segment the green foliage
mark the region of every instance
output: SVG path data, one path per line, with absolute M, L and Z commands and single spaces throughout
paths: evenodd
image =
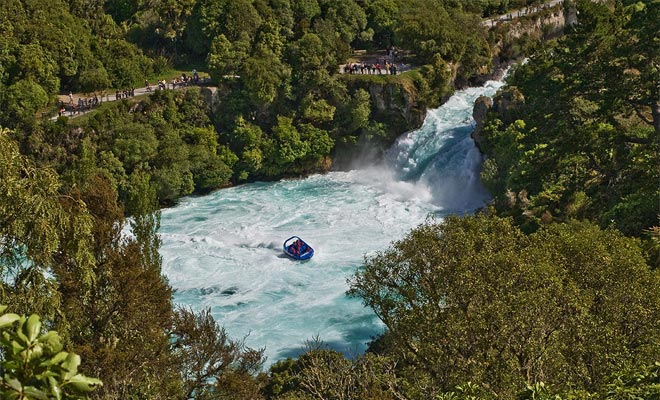
M 111 86 L 111 83 L 109 75 L 106 69 L 101 65 L 99 65 L 95 68 L 87 69 L 80 72 L 79 81 L 79 86 L 82 91 L 88 93 L 97 91 L 101 91 Z
M 135 86 L 137 83 L 142 84 L 144 78 L 152 74 L 152 62 L 137 47 L 122 40 L 108 40 L 99 50 L 99 56 L 110 76 L 111 83 L 112 87 L 119 88 L 129 88 Z
M 259 384 L 254 378 L 264 362 L 263 349 L 257 350 L 246 348 L 242 342 L 231 340 L 227 335 L 224 329 L 217 325 L 208 309 L 196 313 L 186 308 L 178 308 L 175 314 L 171 336 L 172 349 L 178 361 L 184 384 L 185 398 L 210 399 L 226 396 L 237 399 L 260 399 Z
M 4 399 L 88 399 L 87 394 L 103 384 L 100 380 L 84 376 L 77 371 L 81 361 L 77 354 L 63 351 L 62 339 L 56 331 L 50 331 L 42 335 L 42 324 L 38 315 L 33 314 L 28 317 L 4 312 L 8 306 L 0 306 L 0 344 L 2 348 L 3 359 L 0 363 L 0 370 L 2 374 L 0 378 L 0 395 Z
M 367 125 L 371 112 L 371 99 L 367 91 L 363 89 L 358 89 L 352 96 L 348 107 L 349 115 L 349 132 L 353 132 Z
M 251 97 L 252 101 L 257 105 L 272 103 L 277 96 L 279 87 L 287 80 L 290 73 L 288 66 L 281 62 L 277 55 L 263 47 L 255 56 L 247 58 L 242 66 L 240 73 L 244 82 L 246 90 Z
M 74 350 L 88 360 L 83 372 L 101 377 L 106 384 L 98 391 L 100 398 L 137 398 L 178 397 L 182 389 L 174 356 L 169 350 L 168 331 L 172 317 L 171 288 L 161 273 L 160 240 L 157 234 L 159 222 L 155 189 L 148 174 L 135 171 L 130 177 L 129 203 L 133 216 L 130 224 L 131 236 L 126 238 L 121 232 L 128 224 L 109 180 L 102 174 L 92 174 L 79 184 L 81 197 L 89 207 L 90 212 L 94 219 L 94 234 L 95 282 L 85 290 L 71 273 L 69 263 L 63 262 L 53 268 L 62 296 L 62 311 L 67 315 L 69 330 L 68 338 Z
M 328 124 L 333 120 L 336 108 L 328 103 L 325 99 L 316 99 L 310 95 L 303 99 L 301 106 L 302 110 L 302 117 L 307 121 L 318 124 Z
M 202 192 L 213 190 L 227 184 L 229 182 L 232 172 L 231 168 L 225 164 L 217 154 L 217 138 L 214 130 L 209 127 L 205 128 L 195 128 L 191 134 L 187 135 L 183 139 L 189 144 L 189 150 L 190 170 L 193 177 L 195 190 Z
M 616 374 L 612 382 L 605 386 L 602 398 L 608 400 L 619 400 L 636 398 L 639 399 L 655 399 L 660 398 L 660 363 L 657 362 L 650 365 L 645 365 L 635 368 L 628 368 Z
M 68 131 L 77 133 L 64 133 L 58 136 L 48 135 L 48 141 L 67 141 L 69 147 L 75 143 L 69 157 L 75 158 L 82 147 L 81 142 L 86 136 L 97 144 L 90 149 L 95 155 L 97 167 L 105 169 L 122 199 L 130 189 L 127 177 L 135 171 L 149 171 L 157 191 L 160 203 L 171 203 L 180 197 L 194 192 L 207 192 L 227 184 L 232 174 L 231 166 L 227 165 L 219 148 L 217 135 L 210 123 L 206 105 L 198 90 L 191 89 L 185 92 L 160 91 L 139 104 L 139 112 L 128 112 L 133 103 L 121 102 L 108 104 L 87 121 L 79 122 L 80 127 L 69 127 Z M 81 127 L 86 133 L 79 137 Z M 66 157 L 58 163 L 67 163 Z
M 394 29 L 397 40 L 403 47 L 410 50 L 418 57 L 421 64 L 438 64 L 434 59 L 437 55 L 446 61 L 459 66 L 459 78 L 464 79 L 468 78 L 490 63 L 491 53 L 486 34 L 486 30 L 478 16 L 457 10 L 440 2 L 425 0 L 408 0 L 400 2 L 400 15 Z M 440 67 L 439 73 L 443 73 L 444 68 Z
M 0 32 L 0 65 L 0 81 L 2 85 L 9 87 L 19 82 L 29 81 L 39 86 L 40 90 L 51 96 L 62 89 L 90 91 L 106 89 L 110 85 L 116 87 L 128 87 L 142 81 L 151 71 L 151 61 L 135 46 L 127 42 L 116 25 L 101 6 L 87 2 L 84 6 L 78 0 L 73 3 L 56 0 L 48 2 L 44 1 L 6 0 L 0 12 L 0 18 L 3 22 Z M 16 101 L 12 99 L 8 107 L 15 108 Z M 22 91 L 32 97 L 34 90 Z M 108 2 L 109 9 L 113 8 L 117 3 Z
M 0 96 L 0 104 L 4 111 L 0 120 L 1 123 L 8 127 L 14 127 L 27 124 L 30 124 L 38 110 L 44 107 L 48 101 L 48 97 L 47 93 L 41 86 L 34 82 L 29 80 L 20 80 L 5 89 Z
M 274 161 L 279 165 L 289 164 L 299 159 L 301 159 L 309 152 L 309 145 L 305 142 L 303 142 L 299 132 L 293 124 L 292 119 L 285 117 L 278 117 L 278 123 L 273 129 L 274 136 L 277 141 L 277 153 Z
M 329 155 L 334 146 L 334 140 L 329 135 L 327 131 L 317 128 L 310 124 L 300 124 L 300 130 L 302 139 L 307 143 L 309 143 L 310 149 L 307 157 L 318 158 Z
M 266 394 L 272 399 L 311 399 L 320 398 L 370 400 L 380 399 L 385 400 L 400 398 L 401 394 L 397 389 L 397 379 L 394 374 L 392 361 L 384 357 L 367 354 L 354 360 L 348 360 L 339 352 L 322 348 L 320 342 L 314 345 L 310 344 L 308 351 L 295 360 L 288 359 L 279 361 L 271 366 L 270 372 L 271 378 L 265 389 Z
M 399 6 L 398 2 L 391 0 L 375 0 L 370 3 L 366 9 L 367 15 L 367 25 L 374 33 L 374 42 L 383 44 L 383 47 L 388 47 L 394 38 L 393 30 L 397 23 L 398 8 Z
M 90 363 L 79 368 L 107 382 L 94 395 L 104 398 L 277 398 L 397 399 L 552 398 L 616 398 L 657 396 L 657 368 L 639 366 L 657 360 L 658 278 L 646 269 L 637 242 L 579 223 L 544 227 L 529 237 L 503 219 L 449 219 L 445 225 L 424 224 L 390 250 L 370 259 L 352 282 L 352 291 L 375 309 L 389 327 L 383 355 L 369 354 L 351 361 L 334 351 L 315 348 L 299 358 L 273 365 L 268 386 L 258 374 L 264 355 L 228 338 L 207 311 L 172 310 L 172 291 L 161 272 L 158 204 L 173 204 L 181 195 L 209 191 L 237 181 L 275 178 L 329 168 L 329 159 L 359 143 L 384 145 L 409 125 L 401 115 L 377 111 L 371 94 L 382 88 L 396 105 L 407 99 L 421 108 L 436 104 L 450 92 L 453 77 L 463 82 L 489 65 L 491 51 L 479 13 L 491 14 L 531 1 L 329 0 L 183 0 L 151 2 L 6 0 L 0 11 L 0 123 L 15 128 L 23 156 L 4 130 L 0 138 L 0 294 L 15 310 L 45 314 L 67 342 Z M 532 228 L 549 221 L 583 217 L 633 233 L 647 232 L 648 259 L 658 254 L 656 220 L 660 107 L 657 85 L 659 2 L 623 2 L 610 7 L 580 2 L 580 23 L 567 38 L 543 49 L 511 78 L 519 94 L 500 104 L 501 121 L 491 120 L 484 149 L 489 153 L 482 175 L 500 207 Z M 34 119 L 57 91 L 127 88 L 165 70 L 167 59 L 206 65 L 218 87 L 212 111 L 198 90 L 159 91 L 144 99 L 107 103 L 90 117 L 37 124 Z M 382 50 L 393 44 L 412 56 L 421 69 L 396 76 L 335 76 L 355 46 Z M 5 328 L 17 338 L 32 337 L 39 321 L 32 316 Z M 524 36 L 502 53 L 514 57 L 532 47 L 533 39 Z M 74 375 L 79 362 L 72 357 L 65 368 Z M 120 234 L 131 214 L 131 237 Z M 49 343 L 57 336 L 47 334 L 32 343 Z M 44 390 L 53 390 L 53 380 L 41 380 Z M 61 369 L 63 364 L 37 365 Z
M 111 149 L 112 153 L 122 162 L 125 170 L 132 171 L 141 163 L 148 163 L 154 159 L 158 153 L 158 145 L 159 143 L 153 128 L 139 123 L 130 123 L 117 126 L 114 135 L 114 143 Z
M 450 217 L 441 223 L 429 222 L 417 228 L 387 251 L 367 260 L 365 269 L 356 273 L 350 284 L 350 294 L 360 296 L 376 313 L 389 329 L 395 354 L 431 379 L 433 386 L 445 391 L 470 380 L 482 384 L 491 395 L 511 398 L 526 386 L 542 380 L 556 388 L 581 388 L 592 390 L 605 382 L 624 363 L 638 365 L 658 357 L 656 342 L 659 338 L 654 325 L 660 310 L 660 298 L 657 294 L 660 277 L 647 267 L 638 242 L 624 237 L 613 229 L 603 231 L 588 223 L 553 224 L 528 237 L 506 219 L 481 215 L 472 217 Z
M 52 279 L 44 274 L 59 261 L 61 253 L 68 253 L 72 264 L 70 271 L 83 291 L 93 280 L 91 246 L 91 220 L 84 203 L 63 193 L 56 171 L 46 168 L 37 168 L 19 153 L 17 144 L 9 138 L 9 131 L 0 128 L 0 273 L 1 301 L 13 305 L 16 310 L 23 312 L 30 309 L 52 318 L 59 306 L 60 298 Z
M 247 48 L 249 44 L 244 41 L 231 42 L 226 38 L 224 34 L 220 34 L 213 39 L 211 46 L 211 50 L 208 56 L 208 67 L 211 74 L 216 80 L 227 75 L 231 76 L 239 74 L 241 70 L 241 66 L 246 58 L 248 57 Z

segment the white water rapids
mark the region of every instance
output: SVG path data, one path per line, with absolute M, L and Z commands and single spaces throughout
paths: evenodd
M 236 339 L 246 338 L 246 345 L 255 348 L 265 347 L 269 365 L 282 358 L 298 356 L 304 350 L 306 341 L 318 337 L 327 346 L 351 356 L 363 352 L 369 339 L 383 331 L 382 325 L 370 309 L 364 307 L 359 299 L 346 298 L 347 278 L 363 265 L 364 257 L 385 249 L 432 214 L 442 217 L 448 213 L 467 213 L 484 205 L 489 196 L 479 182 L 481 157 L 470 136 L 473 126 L 471 115 L 474 102 L 480 95 L 492 96 L 503 82 L 490 81 L 484 86 L 459 91 L 439 109 L 429 110 L 422 128 L 402 135 L 390 151 L 385 164 L 343 172 L 333 172 L 297 180 L 248 184 L 217 191 L 207 196 L 184 198 L 178 206 L 163 211 L 160 232 L 162 240 L 163 271 L 176 291 L 175 302 L 199 309 L 209 307 L 217 321 Z M 300 236 L 316 250 L 315 256 L 307 262 L 293 261 L 282 254 L 282 242 L 292 235 Z

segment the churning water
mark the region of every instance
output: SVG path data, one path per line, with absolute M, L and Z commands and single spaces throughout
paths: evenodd
M 213 315 L 234 339 L 244 338 L 248 346 L 255 348 L 265 347 L 269 365 L 280 359 L 300 355 L 307 341 L 317 337 L 325 345 L 351 356 L 363 352 L 371 337 L 383 331 L 382 325 L 370 309 L 364 307 L 359 299 L 346 298 L 347 278 L 363 265 L 364 258 L 386 248 L 422 222 L 431 214 L 441 217 L 450 213 L 466 213 L 484 205 L 489 196 L 478 181 L 481 158 L 470 137 L 473 126 L 471 115 L 474 101 L 481 95 L 492 96 L 503 83 L 491 81 L 484 86 L 459 91 L 440 108 L 428 112 L 422 128 L 402 135 L 390 151 L 385 164 L 341 172 L 333 172 L 297 180 L 248 184 L 217 191 L 207 196 L 186 198 L 177 206 L 163 211 L 160 231 L 165 274 L 176 291 L 175 302 L 197 309 L 209 307 Z M 292 235 L 298 235 L 314 247 L 316 254 L 310 261 L 302 262 L 289 259 L 282 253 L 282 242 Z

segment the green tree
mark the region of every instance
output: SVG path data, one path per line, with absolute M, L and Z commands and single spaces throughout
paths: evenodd
M 371 111 L 371 98 L 368 92 L 363 89 L 357 89 L 351 97 L 348 108 L 349 115 L 348 126 L 348 132 L 354 132 L 357 130 L 365 127 L 370 119 Z
M 277 142 L 277 152 L 275 155 L 275 160 L 276 164 L 282 166 L 293 163 L 295 161 L 303 158 L 309 152 L 309 144 L 303 141 L 299 132 L 294 125 L 292 119 L 284 116 L 278 116 L 278 123 L 273 129 L 273 135 Z
M 351 43 L 362 30 L 365 29 L 367 21 L 366 14 L 363 8 L 354 0 L 348 0 L 337 2 L 326 0 L 321 0 L 322 11 L 323 19 L 329 22 L 334 26 L 334 30 L 340 39 L 346 43 Z
M 397 23 L 397 16 L 399 13 L 398 7 L 399 5 L 397 1 L 391 0 L 375 0 L 370 3 L 367 8 L 367 26 L 374 30 L 375 41 L 379 47 L 376 48 L 388 48 L 392 43 L 394 39 L 394 29 Z
M 332 63 L 332 55 L 327 51 L 321 38 L 316 33 L 307 33 L 298 40 L 290 45 L 290 63 L 292 67 L 292 77 L 294 85 L 297 87 L 301 97 L 307 95 L 309 91 L 317 86 L 321 75 L 321 71 L 327 70 Z
M 317 124 L 317 125 L 330 123 L 334 118 L 336 107 L 332 106 L 324 99 L 315 98 L 316 96 L 310 94 L 302 100 L 301 109 L 301 117 L 305 120 L 311 123 Z
M 97 66 L 80 72 L 78 85 L 82 91 L 89 93 L 89 92 L 102 91 L 110 87 L 111 83 L 108 73 L 102 65 L 97 65 Z
M 644 365 L 634 368 L 625 368 L 621 371 L 616 373 L 613 379 L 600 391 L 603 399 L 608 400 L 621 400 L 634 398 L 645 399 L 656 399 L 660 397 L 660 363 L 657 362 L 649 365 Z
M 85 203 L 71 196 L 63 190 L 56 172 L 49 168 L 38 168 L 19 152 L 17 144 L 9 138 L 10 131 L 0 128 L 0 300 L 19 312 L 35 310 L 53 320 L 57 314 L 62 300 L 54 277 L 47 271 L 52 271 L 60 254 L 69 254 L 71 263 L 69 273 L 75 278 L 81 290 L 87 289 L 94 279 L 92 248 L 92 222 Z
M 654 325 L 660 311 L 660 297 L 657 293 L 660 277 L 647 267 L 637 241 L 626 238 L 613 229 L 602 230 L 588 223 L 553 224 L 528 237 L 506 219 L 479 215 L 470 217 L 449 217 L 441 223 L 429 222 L 417 228 L 390 249 L 367 260 L 365 269 L 356 273 L 350 284 L 350 294 L 361 297 L 387 326 L 396 357 L 427 375 L 435 386 L 445 391 L 469 381 L 479 382 L 494 396 L 512 397 L 528 385 L 542 381 L 561 389 L 578 388 L 594 390 L 625 362 L 637 365 L 656 359 L 659 335 Z
M 204 128 L 195 128 L 184 136 L 183 140 L 187 143 L 189 150 L 190 169 L 193 176 L 195 190 L 206 192 L 228 184 L 232 171 L 220 158 L 217 154 L 217 135 L 211 126 Z
M 265 137 L 261 129 L 257 126 L 248 122 L 240 115 L 235 122 L 235 126 L 229 136 L 230 144 L 240 155 L 235 173 L 239 180 L 246 180 L 250 176 L 260 173 L 264 160 L 264 155 L 263 151 L 264 143 L 270 142 L 270 139 Z
M 17 67 L 22 73 L 24 80 L 35 82 L 42 86 L 43 90 L 47 93 L 55 93 L 59 87 L 59 80 L 57 76 L 57 66 L 47 51 L 38 43 L 31 43 L 25 46 L 21 46 L 17 56 Z
M 137 123 L 126 123 L 115 128 L 115 136 L 112 151 L 122 162 L 126 171 L 131 172 L 140 164 L 152 162 L 158 153 L 158 140 L 152 127 Z
M 208 309 L 196 313 L 187 308 L 178 308 L 173 319 L 172 338 L 172 349 L 178 360 L 183 381 L 185 394 L 183 398 L 209 399 L 226 398 L 217 396 L 230 396 L 237 399 L 244 398 L 237 395 L 241 392 L 237 389 L 227 392 L 225 385 L 230 381 L 243 386 L 243 391 L 250 387 L 251 397 L 244 397 L 251 399 L 262 398 L 258 393 L 258 385 L 253 378 L 260 369 L 264 361 L 263 349 L 257 350 L 245 347 L 244 343 L 230 339 L 223 328 L 218 325 L 211 315 Z
M 234 42 L 230 42 L 223 33 L 213 38 L 210 52 L 208 56 L 208 66 L 212 77 L 217 80 L 225 76 L 231 76 L 239 74 L 243 63 L 249 55 L 250 42 L 246 40 L 238 40 Z
M 624 8 L 619 5 L 619 11 L 624 22 L 620 31 L 616 32 L 616 43 L 611 73 L 618 78 L 612 81 L 620 92 L 621 97 L 627 101 L 615 103 L 617 105 L 632 106 L 637 114 L 645 122 L 654 127 L 656 137 L 660 137 L 660 41 L 657 33 L 660 29 L 660 2 L 652 1 L 623 1 Z
M 657 182 L 659 172 L 656 167 L 659 155 L 653 119 L 653 74 L 649 68 L 653 63 L 655 42 L 648 35 L 658 21 L 648 19 L 656 12 L 654 3 L 647 8 L 639 2 L 640 9 L 619 3 L 613 8 L 595 2 L 578 2 L 580 23 L 559 40 L 547 43 L 527 64 L 517 67 L 510 79 L 510 86 L 493 101 L 503 123 L 487 136 L 484 151 L 494 159 L 487 171 L 495 176 L 500 189 L 495 193 L 499 210 L 516 216 L 531 228 L 540 223 L 577 216 L 593 219 L 605 227 L 613 223 L 626 234 L 640 236 L 657 214 L 659 194 Z M 512 128 L 520 132 L 515 148 L 507 146 Z M 640 40 L 649 45 L 636 56 L 626 52 L 630 46 L 645 46 Z M 517 118 L 524 121 L 525 129 L 521 130 L 511 126 Z
M 156 184 L 159 201 L 170 204 L 180 197 L 192 193 L 194 189 L 194 182 L 192 172 L 190 168 L 189 151 L 178 131 L 168 129 L 164 132 L 162 132 L 159 141 L 158 155 L 153 163 L 154 169 L 152 178 Z
M 310 150 L 308 156 L 315 159 L 318 159 L 323 157 L 329 155 L 334 146 L 334 141 L 325 130 L 317 128 L 310 124 L 300 124 L 299 129 L 301 134 L 301 138 L 309 145 Z
M 270 371 L 271 378 L 264 391 L 273 399 L 342 399 L 371 400 L 380 399 L 385 400 L 406 398 L 399 388 L 399 380 L 395 373 L 393 360 L 369 353 L 352 360 L 346 358 L 339 352 L 323 348 L 322 343 L 309 343 L 308 350 L 296 360 L 288 359 L 279 361 L 271 366 Z
M 13 128 L 21 125 L 32 124 L 38 111 L 48 104 L 48 93 L 38 84 L 29 80 L 20 80 L 6 88 L 0 96 L 0 104 L 4 111 L 0 121 L 5 126 Z
M 428 0 L 407 0 L 402 2 L 399 8 L 400 14 L 395 29 L 396 38 L 400 45 L 407 49 L 414 51 L 425 59 L 429 59 L 434 54 L 439 54 L 444 58 L 450 59 L 450 44 L 448 40 L 449 31 L 452 24 L 449 14 L 440 2 Z
M 291 5 L 296 23 L 296 31 L 300 34 L 307 33 L 312 24 L 312 20 L 321 14 L 321 9 L 318 0 L 301 0 L 297 1 L 293 1 Z
M 159 17 L 159 25 L 156 29 L 156 32 L 160 33 L 166 41 L 171 43 L 176 57 L 178 53 L 178 45 L 181 38 L 186 27 L 188 17 L 191 15 L 193 7 L 197 0 L 160 0 L 155 3 L 155 11 Z
M 279 88 L 287 85 L 290 73 L 290 68 L 285 64 L 270 50 L 261 45 L 259 49 L 253 56 L 246 59 L 241 69 L 241 77 L 246 89 L 247 93 L 258 108 L 273 102 L 276 98 L 279 92 Z
M 157 206 L 156 190 L 148 174 L 135 170 L 130 177 L 130 188 L 126 201 L 133 216 L 130 223 L 130 238 L 121 233 L 128 223 L 109 179 L 102 173 L 90 174 L 85 181 L 79 182 L 80 196 L 88 205 L 94 220 L 94 236 L 95 280 L 89 288 L 81 287 L 76 277 L 69 272 L 72 264 L 65 259 L 60 260 L 54 270 L 63 299 L 62 313 L 67 316 L 69 337 L 74 350 L 90 363 L 83 366 L 83 372 L 103 378 L 105 385 L 98 392 L 98 396 L 104 398 L 167 398 L 178 397 L 182 386 L 175 359 L 171 353 L 168 334 L 172 319 L 172 291 L 161 271 L 162 260 L 159 253 L 160 240 L 157 234 L 159 226 L 159 213 L 155 210 Z

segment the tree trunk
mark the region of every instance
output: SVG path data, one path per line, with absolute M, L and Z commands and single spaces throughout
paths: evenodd
M 652 105 L 652 112 L 653 124 L 655 132 L 658 138 L 659 144 L 660 142 L 660 99 L 657 99 Z

